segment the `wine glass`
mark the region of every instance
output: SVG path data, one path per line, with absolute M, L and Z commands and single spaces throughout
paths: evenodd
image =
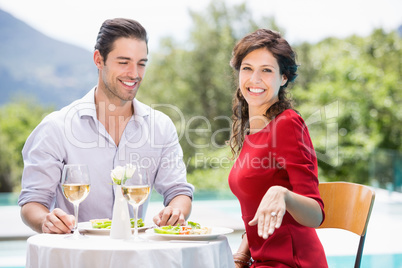
M 143 204 L 149 196 L 150 192 L 150 188 L 151 186 L 149 176 L 147 170 L 137 165 L 138 166 L 134 166 L 135 170 L 132 176 L 122 180 L 121 184 L 122 190 L 123 195 L 128 202 L 132 205 L 134 212 L 134 231 L 133 240 L 136 242 L 146 240 L 138 237 L 138 227 L 137 223 L 138 219 L 138 210 L 139 206 Z
M 84 237 L 84 236 L 80 234 L 77 227 L 78 225 L 78 216 L 79 204 L 88 196 L 90 188 L 90 180 L 89 173 L 87 165 L 79 164 L 75 164 L 73 165 L 69 164 L 64 166 L 62 176 L 62 182 L 61 182 L 63 193 L 66 199 L 74 205 L 75 223 L 73 230 L 74 231 L 72 236 L 68 236 L 68 238 L 78 239 Z

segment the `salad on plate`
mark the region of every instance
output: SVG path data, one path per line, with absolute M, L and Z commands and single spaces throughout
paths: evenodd
M 187 225 L 183 226 L 178 225 L 176 226 L 170 226 L 172 225 L 154 228 L 154 233 L 160 234 L 177 235 L 203 235 L 210 234 L 211 232 L 211 228 L 209 227 L 201 227 L 200 223 L 191 222 L 193 221 L 188 221 Z
M 92 228 L 97 229 L 111 229 L 112 220 L 108 219 L 93 219 L 95 220 L 90 220 Z M 144 223 L 142 219 L 141 218 L 137 220 L 138 229 L 139 228 L 144 227 Z M 130 220 L 131 224 L 131 228 L 134 228 L 134 220 L 132 217 Z

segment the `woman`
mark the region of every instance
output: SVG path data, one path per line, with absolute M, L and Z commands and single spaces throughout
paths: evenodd
M 324 219 L 323 204 L 318 191 L 317 162 L 313 146 L 306 126 L 303 120 L 293 108 L 291 100 L 287 97 L 286 86 L 296 78 L 297 66 L 295 62 L 295 53 L 286 41 L 277 33 L 270 30 L 261 29 L 246 36 L 234 47 L 231 65 L 237 72 L 239 85 L 234 98 L 232 135 L 230 141 L 233 154 L 237 159 L 229 175 L 229 186 L 239 200 L 246 231 L 238 251 L 234 256 L 236 267 L 328 267 L 324 251 L 314 228 L 319 226 Z

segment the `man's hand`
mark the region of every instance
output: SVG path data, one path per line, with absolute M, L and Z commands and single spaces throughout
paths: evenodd
M 56 207 L 53 211 L 47 214 L 42 224 L 42 232 L 44 233 L 59 234 L 70 233 L 75 223 L 75 217 L 66 213 L 62 210 Z
M 21 211 L 21 216 L 25 224 L 29 226 L 35 231 L 39 233 L 52 233 L 57 234 L 70 233 L 74 225 L 75 221 L 75 216 L 69 215 L 61 209 L 57 208 L 50 212 L 47 207 L 39 203 L 34 202 L 30 202 L 22 206 Z
M 174 225 L 184 225 L 186 220 L 189 216 L 191 211 L 191 198 L 185 195 L 178 195 L 170 201 L 168 205 L 153 218 L 154 223 L 159 226 Z
M 161 226 L 171 225 L 173 226 L 178 224 L 180 225 L 184 225 L 185 223 L 185 217 L 184 215 L 179 208 L 174 208 L 170 206 L 168 206 L 159 212 L 159 214 L 154 217 L 153 220 L 156 225 Z

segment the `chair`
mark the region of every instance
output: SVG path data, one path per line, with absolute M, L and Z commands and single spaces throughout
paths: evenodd
M 319 184 L 319 191 L 324 204 L 325 220 L 317 229 L 326 228 L 332 228 L 343 229 L 354 233 L 360 236 L 360 240 L 354 266 L 356 268 L 360 267 L 364 244 L 368 225 L 375 198 L 375 192 L 370 188 L 366 186 L 354 183 L 342 182 L 325 182 Z

